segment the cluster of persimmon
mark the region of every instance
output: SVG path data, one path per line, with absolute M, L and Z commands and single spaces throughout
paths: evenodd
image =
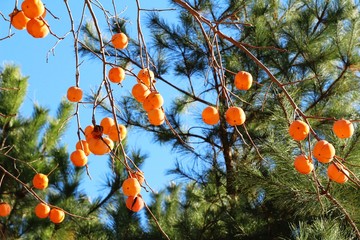
M 325 140 L 319 140 L 314 144 L 312 151 L 312 155 L 316 158 L 318 162 L 325 164 L 330 163 L 327 169 L 327 174 L 330 179 L 335 182 L 340 183 L 344 183 L 348 181 L 348 172 L 343 165 L 337 162 L 332 161 L 335 155 L 335 149 L 332 144 Z M 290 125 L 288 130 L 291 137 L 296 141 L 301 141 L 307 138 L 309 134 L 310 129 L 309 125 L 305 122 L 301 120 L 294 120 Z M 353 135 L 354 131 L 354 127 L 351 121 L 343 119 L 341 119 L 334 122 L 332 129 L 335 135 L 340 139 L 349 138 Z M 311 158 L 303 154 L 296 157 L 294 162 L 294 166 L 297 171 L 302 174 L 308 174 L 313 171 L 314 167 Z
M 49 32 L 49 28 L 48 24 L 44 19 L 46 14 L 46 10 L 41 0 L 24 0 L 21 5 L 21 10 L 15 8 L 13 12 L 9 15 L 10 17 L 10 21 L 13 27 L 19 30 L 26 29 L 29 34 L 35 38 L 43 38 L 47 36 Z
M 126 203 L 126 207 L 130 210 L 134 212 L 137 212 L 141 210 L 144 206 L 145 205 L 143 200 L 140 194 L 141 189 L 141 185 L 142 185 L 144 181 L 144 177 L 143 172 L 139 171 L 134 171 L 136 172 L 130 172 L 130 173 L 129 177 L 125 180 L 124 181 L 122 185 L 122 190 L 124 195 L 127 196 Z
M 225 112 L 225 119 L 228 124 L 232 126 L 236 126 L 241 125 L 245 122 L 246 116 L 242 108 L 234 106 L 230 106 Z M 234 82 L 236 89 L 240 90 L 244 90 L 246 91 L 250 89 L 252 85 L 253 79 L 252 75 L 248 72 L 244 71 L 240 71 L 235 75 Z M 207 106 L 202 112 L 202 118 L 203 122 L 209 125 L 214 125 L 219 122 L 220 118 L 219 110 L 215 107 L 211 106 Z
M 61 223 L 64 219 L 65 217 L 65 213 L 62 209 L 58 208 L 50 208 L 50 206 L 45 203 L 40 202 L 35 208 L 35 214 L 37 217 L 42 219 L 49 218 L 51 222 L 57 224 Z

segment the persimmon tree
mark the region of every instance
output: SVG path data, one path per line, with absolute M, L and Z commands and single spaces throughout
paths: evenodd
M 98 155 L 109 154 L 113 174 L 109 187 L 109 194 L 98 202 L 93 209 L 104 208 L 111 218 L 106 228 L 113 237 L 125 229 L 117 224 L 124 216 L 121 211 L 137 212 L 141 207 L 145 209 L 147 224 L 141 236 L 150 238 L 193 239 L 239 239 L 292 238 L 305 239 L 309 236 L 348 239 L 360 239 L 359 224 L 359 132 L 356 125 L 359 120 L 359 42 L 360 30 L 358 1 L 251 1 L 171 0 L 167 9 L 143 9 L 139 0 L 133 2 L 137 7 L 136 26 L 130 24 L 117 9 L 117 3 L 113 2 L 110 8 L 105 8 L 100 1 L 84 0 L 82 16 L 88 14 L 91 20 L 79 19 L 79 26 L 74 26 L 74 13 L 68 1 L 64 1 L 70 21 L 69 35 L 74 40 L 75 66 L 75 82 L 71 89 L 82 90 L 68 98 L 76 105 L 74 114 L 78 127 L 78 141 L 86 139 L 91 153 Z M 174 149 L 177 153 L 171 173 L 179 176 L 183 183 L 170 186 L 159 193 L 154 192 L 145 179 L 142 186 L 145 190 L 153 193 L 153 203 L 144 203 L 139 187 L 140 177 L 146 179 L 146 172 L 141 174 L 139 155 L 131 155 L 124 146 L 126 127 L 152 133 L 155 143 Z M 101 76 L 97 89 L 91 92 L 80 81 L 81 52 L 84 58 L 98 59 Z M 132 95 L 121 94 L 120 98 L 115 97 L 124 81 L 133 81 Z M 83 103 L 92 106 L 92 119 L 80 119 Z M 134 229 L 141 229 L 136 216 L 133 225 Z M 161 15 L 172 10 L 171 20 Z M 58 38 L 57 45 L 62 41 L 48 26 L 52 35 Z M 144 28 L 149 28 L 149 34 L 144 34 Z M 117 205 L 117 211 L 108 210 Z M 39 21 L 44 23 L 44 17 L 40 16 Z M 100 116 L 100 111 L 105 111 L 105 116 Z

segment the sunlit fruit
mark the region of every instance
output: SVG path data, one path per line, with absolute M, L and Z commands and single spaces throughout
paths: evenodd
M 300 155 L 296 157 L 294 162 L 294 166 L 297 171 L 302 174 L 309 174 L 314 168 L 314 166 L 312 162 L 304 155 Z
M 127 47 L 128 43 L 128 36 L 127 38 L 126 34 L 122 33 L 117 33 L 112 36 L 111 41 L 114 47 L 118 49 L 125 49 Z
M 149 87 L 142 83 L 137 83 L 139 84 L 135 84 L 132 89 L 132 94 L 135 99 L 139 102 L 142 103 L 151 92 L 149 88 Z
M 342 119 L 334 122 L 333 127 L 333 131 L 338 138 L 348 138 L 352 136 L 354 132 L 354 128 L 353 123 L 348 120 Z
M 47 175 L 41 173 L 37 173 L 33 178 L 33 184 L 34 188 L 42 190 L 43 189 L 47 188 L 48 184 L 48 179 Z
M 126 201 L 126 207 L 130 210 L 134 212 L 137 212 L 144 208 L 144 203 L 143 199 L 139 196 L 129 196 Z
M 88 159 L 84 151 L 80 149 L 77 149 L 71 153 L 70 158 L 70 159 L 74 166 L 78 167 L 82 167 L 86 165 L 88 161 Z
M 125 138 L 127 134 L 127 130 L 125 126 L 121 124 L 111 126 L 110 130 L 109 131 L 108 137 L 113 141 L 119 141 L 119 133 L 120 135 L 120 140 L 126 139 Z
M 146 98 L 143 103 L 143 106 L 144 110 L 148 112 L 154 109 L 159 108 L 163 105 L 164 101 L 163 98 L 159 92 L 153 91 L 155 92 L 151 92 Z
M 144 174 L 142 171 L 136 171 L 134 172 L 130 172 L 131 179 L 132 178 L 136 178 L 141 186 L 144 182 L 145 181 Z
M 49 28 L 45 20 L 36 18 L 32 18 L 34 19 L 31 19 L 27 22 L 26 27 L 28 33 L 35 38 L 42 38 L 46 37 L 49 33 Z
M 47 204 L 41 203 L 39 203 L 35 208 L 35 213 L 38 218 L 46 218 L 48 217 L 50 212 L 50 208 Z
M 115 125 L 115 120 L 113 118 L 109 117 L 106 117 L 102 119 L 100 123 L 100 126 L 104 127 L 103 128 L 102 130 L 103 134 L 109 134 L 109 129 L 110 131 L 111 126 Z
M 137 196 L 137 194 L 139 194 L 141 190 L 141 186 L 137 178 L 128 178 L 123 182 L 122 187 L 122 189 L 125 196 Z
M 86 156 L 89 156 L 91 152 L 90 152 L 88 144 L 89 143 L 85 140 L 81 140 L 77 142 L 75 146 L 76 149 L 80 149 L 83 150 Z
M 245 121 L 246 120 L 246 116 L 242 108 L 238 107 L 230 107 L 225 113 L 225 118 L 228 124 L 232 126 L 242 125 Z
M 30 19 L 27 17 L 25 15 L 23 11 L 15 10 L 8 16 L 10 16 L 10 20 L 13 27 L 19 30 L 22 30 L 26 28 L 27 23 Z
M 156 109 L 151 110 L 147 112 L 148 116 L 148 121 L 149 119 L 150 124 L 157 126 L 158 126 L 164 123 L 165 119 L 165 115 L 164 111 L 160 108 L 156 108 Z
M 320 162 L 323 163 L 327 163 L 331 161 L 335 155 L 335 149 L 333 145 L 327 141 L 325 140 L 320 140 L 314 145 L 313 150 L 312 152 L 314 157 Z
M 92 134 L 92 133 L 94 130 L 94 125 L 89 125 L 84 129 L 84 132 L 85 136 L 87 142 L 88 140 L 88 139 L 93 137 Z
M 154 80 L 154 75 L 153 71 L 149 70 L 148 68 L 144 68 L 139 71 L 137 76 L 138 78 L 139 83 L 143 82 L 146 86 L 150 87 L 151 84 Z
M 111 82 L 116 83 L 121 83 L 125 78 L 125 72 L 123 68 L 119 67 L 113 67 L 109 70 L 108 75 L 108 77 Z
M 220 119 L 219 113 L 217 109 L 218 108 L 216 108 L 212 106 L 207 106 L 202 112 L 202 118 L 204 122 L 205 123 L 209 125 L 214 125 L 218 123 Z
M 297 141 L 301 141 L 305 139 L 308 136 L 310 128 L 309 128 L 308 124 L 303 121 L 299 120 L 294 120 L 290 125 L 288 131 L 290 135 L 293 139 Z
M 68 88 L 67 93 L 67 99 L 72 102 L 77 102 L 81 101 L 81 100 L 83 96 L 83 92 L 81 88 L 74 86 L 72 86 Z
M 349 172 L 345 169 L 339 164 L 337 164 L 333 163 L 329 165 L 327 171 L 328 178 L 335 182 L 342 184 L 348 181 L 348 178 Z
M 11 206 L 8 203 L 2 202 L 0 204 L 0 217 L 5 217 L 9 215 L 10 215 L 11 210 Z
M 64 219 L 65 218 L 65 214 L 63 210 L 57 208 L 53 208 L 50 210 L 49 217 L 50 221 L 56 224 L 57 224 L 61 223 Z
M 239 71 L 235 76 L 234 83 L 235 87 L 240 90 L 249 90 L 252 85 L 253 79 L 252 75 L 249 73 L 245 71 Z
M 32 19 L 40 17 L 43 14 L 45 10 L 45 8 L 41 0 L 24 0 L 22 4 L 21 3 L 21 8 L 24 13 L 27 17 Z
M 89 138 L 88 140 L 89 148 L 92 153 L 96 155 L 103 155 L 110 152 L 113 149 L 114 145 L 113 141 L 107 137 L 102 137 L 104 138 Z

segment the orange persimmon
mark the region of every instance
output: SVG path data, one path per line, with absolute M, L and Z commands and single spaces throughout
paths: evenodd
M 138 102 L 143 103 L 146 98 L 151 92 L 149 88 L 149 87 L 142 83 L 138 83 L 134 85 L 132 89 L 132 94 L 133 96 Z
M 143 199 L 139 196 L 129 196 L 126 201 L 126 207 L 130 210 L 134 212 L 139 212 L 144 207 L 144 203 Z
M 74 86 L 72 86 L 68 88 L 67 93 L 67 99 L 72 102 L 77 102 L 81 101 L 81 100 L 83 96 L 83 92 L 81 88 Z
M 302 174 L 309 174 L 314 168 L 314 166 L 312 162 L 304 155 L 300 155 L 296 157 L 294 162 L 294 166 L 297 171 Z
M 305 139 L 308 136 L 310 129 L 308 125 L 308 124 L 303 121 L 299 120 L 294 120 L 290 125 L 288 131 L 290 135 L 293 139 L 297 141 L 301 141 Z
M 20 30 L 21 30 L 25 29 L 27 24 L 30 19 L 29 18 L 25 16 L 24 12 L 22 10 L 20 11 L 16 9 L 9 15 L 10 17 L 10 21 L 12 26 L 17 29 Z
M 119 67 L 113 67 L 109 70 L 108 75 L 108 77 L 111 82 L 116 83 L 121 83 L 125 78 L 125 72 L 123 68 Z
M 320 162 L 323 163 L 330 163 L 335 155 L 335 149 L 333 145 L 327 141 L 325 140 L 320 140 L 314 145 L 313 150 L 312 152 L 314 157 Z
M 47 175 L 41 173 L 37 173 L 33 178 L 33 185 L 36 189 L 40 189 L 41 190 L 47 188 L 48 184 L 48 179 Z
M 341 119 L 336 121 L 335 121 L 333 125 L 333 131 L 338 138 L 348 138 L 352 136 L 354 132 L 354 128 L 353 124 L 349 120 Z
M 11 206 L 7 203 L 5 202 L 1 202 L 0 205 L 0 217 L 5 217 L 9 215 L 10 215 L 11 210 Z
M 64 219 L 65 218 L 65 214 L 63 210 L 56 208 L 54 208 L 50 210 L 49 217 L 50 221 L 51 221 L 56 224 L 57 224 L 61 223 Z
M 31 19 L 27 22 L 26 27 L 28 33 L 35 38 L 42 38 L 46 37 L 49 33 L 49 28 L 45 20 L 36 18 L 32 18 L 34 19 Z
M 225 118 L 228 124 L 232 126 L 241 125 L 245 122 L 246 118 L 246 116 L 242 108 L 238 107 L 230 107 L 225 113 Z
M 125 49 L 127 47 L 128 43 L 128 36 L 127 38 L 126 34 L 122 33 L 117 33 L 112 36 L 111 41 L 114 47 L 118 49 Z
M 46 218 L 48 217 L 50 212 L 50 208 L 47 204 L 41 203 L 39 203 L 35 208 L 35 215 L 39 218 Z
M 74 166 L 78 167 L 82 167 L 86 165 L 88 161 L 88 159 L 84 151 L 80 149 L 77 149 L 71 153 L 70 158 L 70 159 Z
M 234 80 L 234 84 L 237 89 L 242 90 L 249 90 L 252 85 L 253 79 L 252 75 L 248 72 L 244 71 L 239 71 L 235 76 Z
M 217 109 L 218 108 L 216 108 L 212 106 L 207 106 L 202 112 L 202 118 L 203 122 L 209 125 L 214 125 L 218 123 L 220 119 L 219 113 Z
M 329 165 L 327 171 L 328 178 L 335 182 L 342 184 L 348 181 L 348 177 L 349 173 L 348 171 L 338 164 L 333 163 Z
M 130 178 L 132 177 L 125 179 L 122 185 L 122 189 L 125 196 L 135 196 L 140 193 L 141 189 L 141 186 L 137 178 Z

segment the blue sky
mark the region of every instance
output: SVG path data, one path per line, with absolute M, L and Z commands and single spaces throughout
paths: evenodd
M 12 28 L 14 35 L 10 38 L 0 42 L 0 58 L 2 66 L 7 63 L 13 63 L 21 67 L 23 75 L 29 76 L 29 86 L 25 102 L 21 109 L 21 114 L 28 117 L 32 112 L 32 107 L 34 103 L 51 109 L 51 114 L 55 115 L 57 106 L 66 95 L 67 88 L 75 84 L 75 63 L 72 34 L 67 35 L 65 39 L 58 42 L 54 36 L 49 35 L 43 39 L 32 38 L 25 30 L 21 31 Z M 145 162 L 143 170 L 147 180 L 154 190 L 159 190 L 167 185 L 175 176 L 165 176 L 165 172 L 172 166 L 175 159 L 173 154 L 170 154 L 170 147 L 151 144 L 152 138 L 150 134 L 135 132 L 129 129 L 128 136 L 129 147 L 141 147 L 142 151 L 148 154 L 149 158 Z M 89 169 L 92 177 L 91 181 L 85 176 L 83 188 L 92 198 L 98 195 L 109 171 L 107 161 L 107 156 L 98 156 L 90 155 L 89 160 Z M 102 77 L 102 66 L 100 62 L 86 58 L 81 58 L 82 63 L 80 69 L 80 86 L 86 93 L 95 88 L 100 84 Z M 44 5 L 56 16 L 61 20 L 56 20 L 48 13 L 46 18 L 53 32 L 60 36 L 64 36 L 70 29 L 68 17 L 64 3 L 56 1 L 44 1 Z M 136 1 L 127 2 L 125 6 L 124 1 L 117 1 L 117 11 L 122 16 L 130 19 L 132 23 L 129 23 L 130 35 L 136 38 Z M 77 125 L 75 117 L 70 121 L 70 126 L 62 140 L 63 144 L 67 145 L 69 154 L 75 149 Z M 80 110 L 81 127 L 85 127 L 91 124 L 91 106 L 81 105 Z M 114 87 L 117 95 L 129 94 L 136 79 L 127 76 L 122 87 L 118 86 Z M 142 7 L 149 9 L 159 9 L 167 7 L 163 1 L 141 1 Z M 83 1 L 71 1 L 71 8 L 77 26 Z M 11 12 L 14 6 L 14 1 L 3 1 L 0 5 L 0 11 L 6 16 Z M 9 23 L 0 18 L 0 38 L 7 36 L 9 31 Z M 96 121 L 100 121 L 103 116 L 98 113 Z M 91 19 L 88 11 L 85 15 L 86 20 Z M 148 200 L 148 194 L 143 191 L 144 198 Z M 164 96 L 166 101 L 170 102 L 170 96 Z M 103 21 L 101 27 L 106 28 L 106 24 Z M 104 7 L 112 9 L 110 4 Z M 98 15 L 99 20 L 104 15 Z M 157 87 L 161 89 L 161 83 Z M 142 19 L 146 18 L 143 13 Z M 163 12 L 159 14 L 169 14 Z M 50 51 L 55 46 L 54 51 Z

